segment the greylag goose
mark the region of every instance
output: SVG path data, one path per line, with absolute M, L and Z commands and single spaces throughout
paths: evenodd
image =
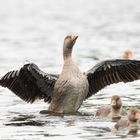
M 99 108 L 96 112 L 96 116 L 104 117 L 108 117 L 113 119 L 118 118 L 118 119 L 122 117 L 121 116 L 127 115 L 127 113 L 122 107 L 122 102 L 121 98 L 117 95 L 113 95 L 115 96 L 112 96 L 111 100 L 111 104 L 109 105 L 107 105 L 99 107 Z
M 131 107 L 129 110 L 127 118 L 121 118 L 114 126 L 115 130 L 121 130 L 125 128 L 128 128 L 129 129 L 129 133 L 134 133 L 135 132 L 136 133 L 139 128 L 139 121 L 138 121 L 140 118 L 140 114 L 139 110 L 135 107 Z
M 46 73 L 40 70 L 38 66 L 34 63 L 30 63 L 26 64 L 18 70 L 11 71 L 4 75 L 0 80 L 0 85 L 9 89 L 18 96 L 22 99 L 27 102 L 33 103 L 37 99 L 44 99 L 44 101 L 50 103 L 48 110 L 55 113 L 73 113 L 77 112 L 84 100 L 88 99 L 90 97 L 108 85 L 115 83 L 122 82 L 127 83 L 125 82 L 129 82 L 140 79 L 140 61 L 136 60 L 126 60 L 122 59 L 110 60 L 104 61 L 99 63 L 85 73 L 81 72 L 78 67 L 74 62 L 72 58 L 72 50 L 75 43 L 78 37 L 79 36 L 74 36 L 66 36 L 64 40 L 63 51 L 64 64 L 61 73 L 57 75 L 53 74 Z

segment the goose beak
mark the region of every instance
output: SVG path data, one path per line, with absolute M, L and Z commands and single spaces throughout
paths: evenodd
M 112 100 L 111 104 L 112 106 L 116 105 L 116 101 L 114 100 Z
M 140 113 L 136 113 L 135 117 L 137 120 L 140 119 Z
M 78 37 L 79 36 L 71 36 L 71 41 L 74 42 L 75 42 Z

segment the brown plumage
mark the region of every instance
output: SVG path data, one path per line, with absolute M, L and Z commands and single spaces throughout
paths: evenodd
M 121 116 L 127 115 L 127 113 L 122 107 L 122 102 L 121 98 L 117 95 L 113 95 L 115 96 L 112 96 L 110 105 L 106 105 L 99 107 L 99 108 L 96 112 L 96 116 L 104 117 L 115 118 L 121 118 Z
M 137 131 L 139 128 L 139 121 L 138 121 L 140 118 L 140 111 L 135 107 L 131 107 L 129 110 L 127 117 L 120 119 L 114 126 L 114 127 L 116 130 L 120 130 L 125 128 L 129 128 L 129 131 L 132 132 L 137 132 Z
M 78 67 L 74 62 L 72 58 L 72 50 L 75 43 L 78 37 L 79 36 L 68 36 L 64 39 L 63 52 L 64 64 L 61 73 L 56 75 L 54 74 L 49 74 L 42 71 L 34 63 L 30 63 L 25 65 L 18 70 L 12 71 L 9 72 L 0 79 L 0 85 L 8 88 L 19 97 L 27 102 L 33 103 L 36 99 L 44 99 L 44 101 L 50 103 L 49 110 L 53 112 L 62 113 L 73 113 L 77 111 L 80 107 L 83 101 L 96 93 L 100 90 L 108 85 L 115 83 L 122 82 L 129 82 L 140 79 L 140 61 L 136 60 L 125 60 L 121 59 L 113 60 L 109 60 L 101 62 L 96 65 L 86 73 L 81 72 Z

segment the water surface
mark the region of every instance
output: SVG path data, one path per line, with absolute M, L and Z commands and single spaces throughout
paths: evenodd
M 34 62 L 42 69 L 47 72 L 51 72 L 60 73 L 63 64 L 62 51 L 63 39 L 68 34 L 75 34 L 80 35 L 75 45 L 73 56 L 76 62 L 79 66 L 81 70 L 86 71 L 89 69 L 101 60 L 113 58 L 122 58 L 123 52 L 128 49 L 132 50 L 135 59 L 139 59 L 140 45 L 140 0 L 73 0 L 69 1 L 65 0 L 29 0 L 20 1 L 18 0 L 0 0 L 0 74 L 1 76 L 10 70 L 17 69 L 21 67 L 26 61 Z M 69 138 L 74 139 L 108 139 L 113 140 L 129 139 L 135 140 L 139 139 L 139 135 L 128 135 L 123 132 L 121 133 L 114 133 L 110 131 L 115 122 L 108 120 L 95 118 L 94 114 L 97 108 L 102 105 L 108 104 L 112 95 L 120 95 L 123 101 L 123 105 L 127 108 L 130 106 L 139 106 L 140 100 L 140 81 L 126 84 L 122 83 L 105 88 L 84 102 L 80 109 L 81 115 L 76 115 L 56 116 L 48 114 L 40 113 L 47 109 L 49 105 L 42 101 L 38 101 L 33 104 L 28 104 L 23 101 L 6 89 L 0 87 L 0 140 L 17 140 L 21 139 L 32 140 L 37 140 L 41 139 L 54 140 L 64 140 Z

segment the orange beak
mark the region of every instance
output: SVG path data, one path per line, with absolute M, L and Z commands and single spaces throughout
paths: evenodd
M 112 100 L 111 103 L 111 105 L 116 105 L 116 101 L 114 100 Z
M 71 41 L 74 42 L 75 42 L 78 37 L 79 36 L 71 36 Z
M 137 120 L 140 119 L 140 113 L 136 113 L 135 117 Z

